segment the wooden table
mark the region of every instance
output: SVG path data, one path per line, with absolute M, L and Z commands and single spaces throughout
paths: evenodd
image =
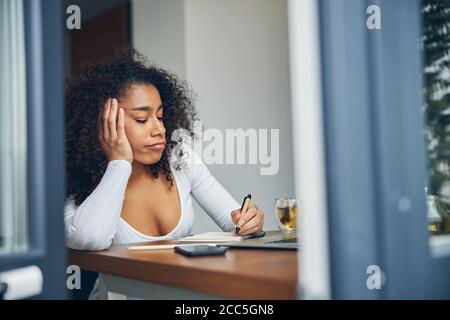
M 188 257 L 178 254 L 171 249 L 167 250 L 139 251 L 130 251 L 126 248 L 130 245 L 115 245 L 107 250 L 99 252 L 93 252 L 69 250 L 69 264 L 78 266 L 83 269 L 100 273 L 100 292 L 103 299 L 123 298 L 127 296 L 151 299 L 297 299 L 297 251 L 286 250 L 229 249 L 224 256 Z M 151 244 L 165 244 L 171 241 L 151 242 Z M 267 232 L 268 236 L 275 232 Z

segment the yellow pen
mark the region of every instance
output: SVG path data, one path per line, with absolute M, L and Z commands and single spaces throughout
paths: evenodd
M 242 215 L 246 212 L 250 204 L 251 196 L 251 194 L 248 194 L 244 199 L 240 210 L 240 214 L 238 219 L 236 220 L 239 220 Z M 235 228 L 235 232 L 237 235 L 240 231 L 241 227 L 238 223 Z

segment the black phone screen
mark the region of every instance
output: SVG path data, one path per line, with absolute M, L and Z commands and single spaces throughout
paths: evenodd
M 178 253 L 188 256 L 200 256 L 217 255 L 221 255 L 225 254 L 226 248 L 213 246 L 205 245 L 197 245 L 193 246 L 175 247 L 175 251 Z

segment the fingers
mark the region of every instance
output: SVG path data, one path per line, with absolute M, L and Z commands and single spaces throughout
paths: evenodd
M 124 127 L 124 112 L 121 107 L 119 111 L 118 103 L 117 99 L 113 98 L 108 98 L 105 103 L 102 118 L 102 123 L 101 130 L 99 135 L 103 138 L 104 142 L 110 143 L 113 142 L 117 142 L 120 134 L 121 137 L 126 138 Z
M 256 213 L 251 213 L 251 218 L 245 224 L 241 225 L 241 230 L 238 235 L 244 235 L 253 233 L 261 231 L 263 229 L 264 221 L 264 214 L 258 207 L 254 206 L 254 207 L 250 208 L 246 213 L 250 211 L 250 210 L 255 212 Z
M 234 224 L 237 224 L 238 218 L 239 220 L 240 214 L 239 209 L 237 209 L 231 212 L 231 214 L 232 220 Z
M 105 141 L 109 141 L 110 133 L 109 134 L 108 122 L 110 111 L 110 100 L 112 99 L 108 99 L 105 104 L 104 107 L 104 109 L 102 117 L 102 130 L 103 140 Z
M 257 211 L 255 206 L 253 205 L 251 205 L 247 210 L 245 213 L 241 214 L 241 216 L 238 221 L 238 225 L 242 227 L 241 228 L 257 214 Z
M 264 213 L 255 205 L 251 204 L 245 213 L 241 216 L 239 208 L 231 212 L 231 216 L 234 224 L 237 225 L 239 224 L 241 227 L 239 234 L 241 236 L 261 231 L 263 229 L 264 221 Z M 231 234 L 236 235 L 234 229 L 233 229 Z
M 117 130 L 118 138 L 120 141 L 124 141 L 127 140 L 125 131 L 124 126 L 125 128 L 124 121 L 124 109 L 122 108 L 119 109 L 118 123 Z
M 117 100 L 113 98 L 111 100 L 110 115 L 109 113 L 108 124 L 109 128 L 110 138 L 113 142 L 117 142 L 117 117 L 118 105 Z
M 108 161 L 117 160 L 126 160 L 132 163 L 133 161 L 133 151 L 125 133 L 125 109 L 119 107 L 118 100 L 114 98 L 108 98 L 104 105 L 103 111 L 99 113 L 99 120 L 101 129 L 99 133 L 99 138 L 101 147 Z
M 253 227 L 252 228 L 240 231 L 239 235 L 242 236 L 254 233 L 256 233 L 262 230 L 262 226 L 258 225 Z
M 261 216 L 260 215 L 256 215 L 242 227 L 240 232 L 239 233 L 240 235 L 244 235 L 247 234 L 254 232 L 251 230 L 257 229 L 259 228 L 262 222 Z

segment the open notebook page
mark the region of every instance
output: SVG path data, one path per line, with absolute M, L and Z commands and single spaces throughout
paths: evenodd
M 180 243 L 187 242 L 203 242 L 214 243 L 240 241 L 243 239 L 241 236 L 234 236 L 229 232 L 205 232 L 207 233 L 202 233 L 200 234 L 182 238 L 178 239 Z

